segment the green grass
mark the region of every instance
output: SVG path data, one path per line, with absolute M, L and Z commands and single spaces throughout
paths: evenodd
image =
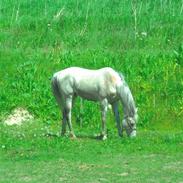
M 67 137 L 63 138 L 56 136 L 58 129 L 51 127 L 40 126 L 41 121 L 35 121 L 37 122 L 28 123 L 20 127 L 15 127 L 3 128 L 4 132 L 1 138 L 1 144 L 3 144 L 3 149 L 1 146 L 1 157 L 0 172 L 1 170 L 0 178 L 1 182 L 86 182 L 132 182 L 181 182 L 183 178 L 182 174 L 183 168 L 182 154 L 183 148 L 182 144 L 183 136 L 181 132 L 165 132 L 149 131 L 140 130 L 137 139 L 130 139 L 126 137 L 122 139 L 117 136 L 117 130 L 113 128 L 108 132 L 109 137 L 107 141 L 102 141 L 94 139 L 94 134 L 98 131 L 97 127 L 83 128 L 76 127 L 76 133 L 79 139 L 71 140 Z
M 1 154 L 2 152 L 0 170 L 1 171 L 0 178 L 1 182 L 86 182 L 119 182 L 123 181 L 128 182 L 180 182 L 183 178 L 182 174 L 183 168 L 182 154 L 183 148 L 182 144 L 183 136 L 181 132 L 177 132 L 171 133 L 167 131 L 165 132 L 149 131 L 140 130 L 137 139 L 130 139 L 126 137 L 122 139 L 117 136 L 117 130 L 112 128 L 108 132 L 109 137 L 107 141 L 102 141 L 94 139 L 94 134 L 97 133 L 97 127 L 83 128 L 76 127 L 76 133 L 79 139 L 71 140 L 67 137 L 63 138 L 57 136 L 58 128 L 41 126 L 39 121 L 36 122 L 28 123 L 20 127 L 9 127 L 8 129 L 3 127 L 4 132 L 1 138 L 1 144 L 3 144 L 3 149 L 1 146 Z
M 151 0 L 144 1 L 112 0 L 70 0 L 56 1 L 43 0 L 21 1 L 0 0 L 0 141 L 0 182 L 110 182 L 181 182 L 183 178 L 181 174 L 182 170 L 183 116 L 183 28 L 183 6 L 182 1 L 178 0 L 155 1 Z M 100 111 L 96 103 L 84 101 L 84 108 L 82 113 L 83 127 L 81 128 L 76 122 L 80 113 L 80 103 L 77 99 L 73 112 L 73 122 L 75 131 L 79 138 L 73 141 L 68 138 L 61 138 L 57 136 L 60 130 L 60 113 L 52 94 L 50 84 L 50 80 L 54 72 L 72 66 L 80 66 L 94 69 L 109 66 L 123 73 L 131 89 L 139 111 L 138 134 L 137 138 L 132 140 L 125 137 L 121 140 L 117 135 L 117 131 L 114 124 L 114 119 L 110 111 L 107 124 L 109 137 L 104 143 L 93 138 L 100 130 Z M 35 121 L 19 126 L 8 127 L 3 124 L 4 119 L 15 107 L 24 107 L 34 115 Z

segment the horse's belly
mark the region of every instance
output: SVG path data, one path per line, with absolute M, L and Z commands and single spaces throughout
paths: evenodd
M 83 98 L 88 100 L 95 101 L 99 100 L 98 96 L 93 95 L 88 93 L 83 93 L 81 94 L 80 92 L 79 96 Z
M 95 101 L 99 100 L 99 95 L 97 91 L 95 90 L 97 89 L 93 89 L 93 88 L 89 90 L 79 89 L 76 91 L 76 94 L 81 97 L 85 99 Z
M 75 85 L 75 93 L 79 96 L 86 99 L 91 100 L 97 100 L 98 98 L 98 83 L 92 79 L 90 78 L 91 79 L 87 78 L 86 78 L 84 79 L 80 79 L 76 80 Z

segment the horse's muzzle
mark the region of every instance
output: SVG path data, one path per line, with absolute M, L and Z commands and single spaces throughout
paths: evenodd
M 130 133 L 129 137 L 132 138 L 136 137 L 136 130 L 134 130 Z

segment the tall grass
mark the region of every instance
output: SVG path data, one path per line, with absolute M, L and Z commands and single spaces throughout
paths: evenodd
M 143 1 L 137 0 L 130 1 L 126 0 L 122 1 L 118 0 L 81 0 L 59 1 L 41 0 L 21 1 L 1 0 L 0 5 L 0 101 L 0 113 L 1 119 L 8 111 L 17 106 L 23 106 L 28 108 L 39 118 L 46 122 L 51 121 L 53 122 L 59 119 L 59 112 L 55 105 L 55 101 L 51 93 L 50 84 L 50 79 L 53 73 L 64 68 L 72 66 L 78 66 L 95 69 L 108 66 L 123 72 L 135 98 L 139 111 L 140 118 L 139 125 L 148 127 L 153 124 L 160 124 L 164 127 L 173 121 L 175 124 L 182 121 L 183 117 L 183 41 L 183 3 L 179 0 L 170 1 L 154 0 Z M 91 125 L 88 121 L 97 121 L 100 117 L 99 110 L 94 107 L 96 104 L 85 102 L 84 112 L 85 116 L 85 123 Z M 79 112 L 79 107 L 74 109 L 74 116 Z M 77 101 L 76 105 L 80 106 Z

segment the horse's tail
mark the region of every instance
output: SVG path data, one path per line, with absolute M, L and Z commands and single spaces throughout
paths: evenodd
M 58 84 L 57 76 L 58 75 L 54 74 L 51 81 L 52 91 L 57 102 L 59 106 L 60 108 L 61 106 L 61 97 L 60 90 Z

